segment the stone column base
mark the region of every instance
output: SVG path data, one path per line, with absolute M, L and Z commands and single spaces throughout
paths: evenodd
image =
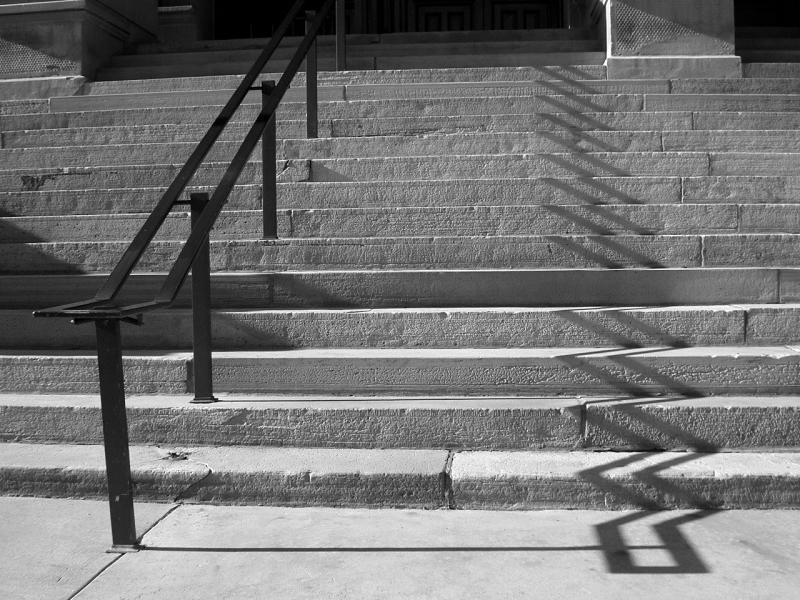
M 656 79 L 689 78 L 738 78 L 742 77 L 741 59 L 737 56 L 668 56 L 664 57 L 609 57 L 606 61 L 609 79 Z
M 156 39 L 157 17 L 156 0 L 61 0 L 57 1 L 22 0 L 14 3 L 0 3 L 0 79 L 65 75 L 82 75 L 93 78 L 97 69 L 110 57 L 132 42 Z

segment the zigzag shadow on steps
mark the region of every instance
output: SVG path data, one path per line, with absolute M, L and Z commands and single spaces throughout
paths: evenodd
M 718 449 L 714 443 L 698 437 L 637 408 L 652 403 L 679 402 L 687 397 L 683 394 L 672 398 L 645 399 L 624 404 L 626 415 L 667 436 L 691 450 L 684 455 L 670 460 L 644 466 L 641 470 L 633 472 L 628 479 L 611 478 L 606 475 L 614 469 L 627 467 L 638 462 L 652 461 L 659 453 L 637 453 L 599 467 L 587 469 L 578 474 L 581 478 L 614 499 L 641 508 L 645 511 L 627 514 L 596 526 L 596 533 L 604 552 L 609 571 L 613 573 L 652 574 L 709 573 L 709 568 L 681 529 L 683 525 L 713 516 L 721 505 L 721 500 L 700 495 L 680 486 L 675 478 L 668 480 L 657 475 L 660 471 L 696 460 L 702 454 L 716 453 Z M 660 549 L 668 553 L 672 564 L 657 566 L 636 565 L 631 551 L 636 549 L 624 542 L 623 527 L 652 516 L 653 512 L 678 506 L 696 508 L 700 510 L 662 521 L 651 527 L 663 544 Z M 627 439 L 633 447 L 653 446 L 652 440 L 603 418 L 597 411 L 587 411 L 587 418 L 594 427 L 607 430 L 622 439 Z M 586 405 L 605 404 L 605 400 L 597 400 Z M 664 506 L 664 497 L 670 505 Z

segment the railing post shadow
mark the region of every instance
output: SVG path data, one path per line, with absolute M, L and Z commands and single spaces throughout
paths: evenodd
M 133 501 L 133 487 L 131 478 L 127 419 L 125 403 L 124 376 L 123 372 L 120 324 L 118 319 L 95 319 L 104 446 L 112 536 L 112 552 L 126 552 L 138 550 Z
M 262 158 L 263 180 L 262 210 L 263 216 L 263 239 L 277 239 L 277 174 L 276 170 L 277 150 L 277 130 L 276 123 L 277 117 L 274 112 L 269 118 L 262 136 Z M 275 80 L 264 80 L 262 84 L 262 107 L 266 108 L 267 103 L 276 86 Z
M 318 89 L 317 84 L 318 76 L 318 66 L 317 39 L 315 37 L 306 57 L 306 85 L 307 107 L 307 138 L 318 138 Z M 311 31 L 311 27 L 316 17 L 316 11 L 310 9 L 306 14 L 305 30 L 307 36 Z
M 207 236 L 205 242 L 197 256 L 192 264 L 192 305 L 193 327 L 193 365 L 194 397 L 191 403 L 202 404 L 219 401 L 213 394 L 211 327 L 211 295 L 210 272 L 210 242 Z M 192 228 L 196 224 L 209 201 L 209 195 L 205 193 L 193 193 L 190 197 Z
M 335 17 L 336 37 L 336 67 L 337 71 L 343 71 L 347 69 L 346 48 L 346 21 L 345 0 L 336 0 L 336 13 Z

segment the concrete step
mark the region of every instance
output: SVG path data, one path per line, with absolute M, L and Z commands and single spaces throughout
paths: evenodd
M 138 500 L 170 501 L 196 485 L 200 489 L 195 499 L 205 497 L 210 501 L 273 503 L 287 505 L 413 506 L 421 508 L 436 508 L 445 505 L 443 472 L 448 453 L 444 450 L 275 449 L 271 448 L 205 448 L 172 455 L 170 451 L 152 447 L 134 446 L 131 450 L 132 473 Z M 0 492 L 6 495 L 39 495 L 67 497 L 101 497 L 106 495 L 106 478 L 102 446 L 80 445 L 52 445 L 0 444 L 2 463 L 0 470 Z M 251 493 L 247 493 L 240 487 L 251 487 Z
M 415 69 L 368 71 L 321 71 L 318 75 L 318 85 L 408 84 L 458 82 L 505 82 L 516 81 L 527 82 L 542 81 L 565 84 L 572 80 L 585 81 L 606 79 L 605 67 L 598 65 L 563 66 L 543 67 L 539 66 L 447 69 Z M 221 75 L 219 76 L 189 77 L 112 81 L 95 81 L 83 83 L 79 93 L 83 95 L 114 93 L 138 93 L 151 92 L 235 89 L 242 79 L 242 75 Z M 305 82 L 305 74 L 299 71 L 291 85 L 302 86 Z M 283 73 L 262 73 L 262 78 L 278 80 Z M 47 97 L 68 94 L 49 94 Z
M 493 509 L 592 508 L 596 509 L 665 508 L 762 508 L 795 507 L 800 503 L 800 455 L 793 452 L 725 453 L 682 453 L 486 452 L 449 453 L 442 450 L 288 449 L 211 447 L 178 449 L 132 446 L 131 451 L 132 474 L 139 500 L 198 502 L 304 506 L 319 505 L 348 506 Z M 69 445 L 1 444 L 0 480 L 5 494 L 68 497 L 106 497 L 103 450 L 101 445 Z
M 800 178 L 789 176 L 709 176 L 703 177 L 588 177 L 491 180 L 464 179 L 384 182 L 345 182 L 283 183 L 278 186 L 278 204 L 282 210 L 403 207 L 500 206 L 596 205 L 661 204 L 740 204 L 749 206 L 748 211 L 786 211 L 791 214 L 792 208 L 755 208 L 754 204 L 796 204 L 800 198 Z M 0 192 L 0 213 L 9 216 L 41 216 L 81 214 L 85 215 L 118 214 L 122 206 L 127 213 L 149 212 L 164 192 L 166 188 L 139 188 L 69 189 L 72 178 L 59 179 L 51 173 L 25 178 L 19 189 L 41 190 Z M 257 183 L 234 187 L 227 207 L 232 210 L 258 210 L 261 206 L 261 185 Z M 214 192 L 210 186 L 190 186 L 189 191 Z M 754 222 L 749 227 L 761 227 Z
M 245 393 L 364 395 L 381 394 L 413 394 L 481 396 L 522 395 L 648 396 L 666 394 L 684 398 L 718 394 L 755 394 L 794 395 L 800 391 L 797 375 L 800 364 L 800 346 L 724 346 L 677 348 L 649 347 L 626 349 L 615 347 L 586 348 L 436 349 L 318 349 L 214 352 L 213 373 L 215 391 Z M 79 394 L 97 392 L 96 355 L 83 351 L 5 351 L 0 356 L 0 383 L 5 393 L 28 392 Z M 126 388 L 130 393 L 179 394 L 190 392 L 191 352 L 126 351 L 124 360 Z
M 648 93 L 797 93 L 800 86 L 791 70 L 782 76 L 774 64 L 763 65 L 749 64 L 748 69 L 749 76 L 744 79 L 716 79 L 712 78 L 657 80 L 606 80 L 603 72 L 590 65 L 576 67 L 574 72 L 568 73 L 554 66 L 552 73 L 544 67 L 437 69 L 423 69 L 368 71 L 320 72 L 317 83 L 322 87 L 344 87 L 350 92 L 368 86 L 378 86 L 374 93 L 383 92 L 383 98 L 398 85 L 412 86 L 406 93 L 411 94 L 415 89 L 475 86 L 476 90 L 517 85 L 525 86 L 537 93 Z M 130 95 L 151 93 L 174 94 L 202 91 L 210 98 L 215 97 L 210 93 L 227 91 L 229 96 L 240 82 L 243 76 L 221 75 L 217 76 L 86 82 L 76 92 L 70 89 L 68 94 L 51 93 L 47 97 L 114 95 Z M 305 87 L 305 74 L 301 71 L 291 84 L 300 91 Z M 264 73 L 260 79 L 280 79 L 282 73 Z M 359 99 L 348 92 L 347 99 Z M 764 75 L 759 75 L 759 69 L 764 69 Z
M 394 136 L 347 137 L 320 139 L 292 139 L 279 141 L 276 153 L 278 160 L 304 159 L 406 157 L 482 155 L 547 154 L 570 152 L 619 153 L 686 152 L 719 152 L 796 153 L 800 151 L 800 136 L 794 131 L 775 130 L 765 131 L 610 131 L 582 132 L 568 131 L 493 132 Z M 33 164 L 41 168 L 56 166 L 163 164 L 187 159 L 196 146 L 194 142 L 77 145 L 64 147 L 0 148 L 0 157 L 5 169 L 16 169 Z M 209 162 L 220 162 L 231 159 L 240 146 L 240 141 L 218 141 L 206 158 Z M 260 156 L 259 145 L 253 154 Z
M 603 95 L 631 95 L 651 93 L 665 94 L 669 92 L 670 82 L 663 80 L 610 80 L 606 81 L 542 82 L 515 81 L 505 82 L 482 82 L 422 83 L 347 85 L 327 85 L 318 87 L 319 101 L 323 103 L 339 101 L 449 99 L 478 98 L 492 97 L 501 98 L 578 95 L 582 96 Z M 170 91 L 156 92 L 61 96 L 49 99 L 49 112 L 72 112 L 159 107 L 206 106 L 220 106 L 225 104 L 234 90 L 216 90 Z M 306 92 L 303 86 L 288 89 L 284 102 L 289 103 L 305 102 Z M 261 91 L 252 91 L 245 97 L 244 104 L 261 104 Z M 764 80 L 747 80 L 751 88 L 758 90 L 754 83 Z M 797 90 L 796 86 L 776 86 L 788 90 Z
M 588 152 L 584 153 L 556 153 L 359 158 L 323 159 L 292 159 L 277 162 L 278 182 L 317 182 L 439 180 L 474 178 L 492 180 L 511 178 L 636 177 L 676 177 L 680 176 L 739 175 L 786 176 L 797 171 L 800 153 L 611 152 Z M 0 191 L 34 191 L 54 189 L 127 188 L 140 187 L 143 183 L 156 187 L 170 185 L 183 161 L 170 164 L 114 165 L 87 167 L 54 165 L 48 168 L 20 168 L 0 171 Z M 192 181 L 194 185 L 215 185 L 228 167 L 228 162 L 206 162 L 197 172 Z M 237 183 L 246 185 L 260 183 L 263 178 L 260 160 L 251 160 L 244 169 Z
M 407 269 L 596 268 L 615 269 L 637 267 L 661 268 L 670 267 L 792 267 L 800 260 L 799 234 L 714 234 L 710 235 L 581 235 L 559 236 L 446 236 L 390 238 L 300 238 L 273 240 L 239 240 L 211 241 L 211 268 L 215 271 L 246 271 Z M 3 255 L 0 259 L 0 274 L 60 274 L 111 271 L 129 242 L 84 242 L 9 243 L 3 245 Z M 183 243 L 176 241 L 156 241 L 151 244 L 138 266 L 143 272 L 162 272 L 176 260 Z
M 716 112 L 722 111 L 771 112 L 795 111 L 800 110 L 800 94 L 709 94 L 698 93 L 694 94 L 647 94 L 645 98 L 644 111 L 683 111 Z
M 442 69 L 461 68 L 528 67 L 532 66 L 549 67 L 565 67 L 575 65 L 603 65 L 605 60 L 605 51 L 589 51 L 587 52 L 533 52 L 509 54 L 439 54 L 431 56 L 368 56 L 348 58 L 348 68 L 354 70 Z M 98 70 L 97 78 L 101 80 L 115 80 L 182 77 L 191 76 L 239 75 L 247 73 L 254 61 L 242 62 L 220 62 L 192 65 L 173 65 L 169 64 L 134 67 L 106 67 Z M 266 67 L 266 72 L 284 72 L 289 61 L 273 60 Z M 317 67 L 324 71 L 335 71 L 335 61 L 321 55 Z
M 517 114 L 519 120 L 531 119 L 531 124 L 523 129 L 536 128 L 620 129 L 768 129 L 797 129 L 798 95 L 721 94 L 717 95 L 648 95 L 648 108 L 644 113 L 644 95 L 545 96 L 461 98 L 434 98 L 415 100 L 373 100 L 320 103 L 321 135 L 343 135 L 341 129 L 362 132 L 355 135 L 368 135 L 370 131 L 381 131 L 381 125 L 342 123 L 338 121 L 361 120 L 379 120 L 397 127 L 399 122 L 411 123 L 400 132 L 425 131 L 432 121 L 437 127 L 454 119 L 457 124 L 486 121 L 486 115 L 507 120 Z M 162 125 L 191 125 L 206 127 L 218 114 L 220 106 L 148 108 L 0 116 L 0 126 L 6 131 L 91 127 Z M 278 112 L 278 122 L 305 120 L 305 104 L 288 102 Z M 235 123 L 252 123 L 259 111 L 259 104 L 246 104 L 237 112 Z M 701 117 L 703 121 L 716 125 L 691 124 L 690 117 Z M 747 121 L 752 115 L 759 120 L 756 125 Z M 421 125 L 418 130 L 413 119 L 421 119 Z M 625 119 L 638 124 L 629 126 Z
M 797 304 L 759 305 L 592 308 L 444 308 L 269 310 L 217 310 L 212 317 L 213 345 L 216 350 L 250 350 L 324 348 L 454 348 L 593 347 L 612 344 L 629 347 L 651 346 L 728 345 L 768 345 L 800 342 L 800 308 Z M 0 310 L 0 324 L 4 331 L 3 346 L 8 349 L 94 349 L 96 345 L 93 327 L 75 327 L 66 320 L 34 319 L 26 310 Z M 190 350 L 192 346 L 192 311 L 175 309 L 146 315 L 144 326 L 128 330 L 124 347 L 131 349 L 152 350 L 167 348 Z
M 700 398 L 638 398 L 454 397 L 450 398 L 394 396 L 360 397 L 220 394 L 221 401 L 212 405 L 190 404 L 191 395 L 151 396 L 128 396 L 127 403 L 130 442 L 139 445 L 215 446 L 266 446 L 336 448 L 398 448 L 470 450 L 594 449 L 635 450 L 699 450 L 785 448 L 800 448 L 800 402 L 796 396 L 719 396 Z M 96 396 L 16 394 L 0 394 L 0 439 L 7 443 L 102 444 L 100 407 Z
M 483 236 L 380 238 L 296 238 L 273 241 L 247 240 L 211 241 L 211 270 L 220 271 L 379 269 L 420 269 L 589 268 L 737 266 L 793 266 L 798 258 L 797 234 L 737 234 L 733 235 L 662 235 Z M 113 268 L 129 242 L 84 242 L 12 243 L 3 245 L 3 254 L 0 258 L 0 274 L 26 274 L 104 272 Z M 175 260 L 183 244 L 177 241 L 157 241 L 152 243 L 137 267 L 145 272 L 162 272 Z
M 744 77 L 781 78 L 785 78 L 800 77 L 800 64 L 794 63 L 776 63 L 772 62 L 762 63 L 751 62 L 742 64 Z
M 639 453 L 543 453 L 475 452 L 456 454 L 451 471 L 454 503 L 458 508 L 523 509 L 590 506 L 597 508 L 623 507 L 656 509 L 688 507 L 712 509 L 752 506 L 771 507 L 797 505 L 798 484 L 794 475 L 800 468 L 800 455 L 793 453 L 720 454 L 710 453 L 661 453 L 648 455 Z M 738 484 L 747 480 L 746 488 Z
M 506 132 L 511 131 L 585 131 L 608 130 L 632 131 L 714 129 L 795 129 L 800 127 L 800 113 L 746 113 L 720 114 L 665 112 L 661 113 L 614 112 L 598 113 L 469 114 L 450 116 L 387 117 L 366 120 L 359 118 L 321 119 L 318 123 L 321 138 L 386 135 L 413 135 L 429 133 L 454 133 L 476 131 Z M 30 117 L 19 116 L 6 119 L 7 128 L 0 137 L 3 147 L 31 147 L 135 142 L 198 141 L 208 129 L 208 125 L 198 122 L 198 118 L 183 120 L 189 115 L 158 111 L 131 111 L 141 115 L 144 121 L 156 121 L 158 116 L 181 122 L 133 124 L 132 115 L 103 110 L 99 113 L 70 113 L 44 116 L 38 121 Z M 304 138 L 306 134 L 306 119 L 278 119 L 278 138 Z M 224 131 L 220 139 L 242 139 L 252 122 L 235 120 Z M 693 127 L 693 115 L 697 120 L 697 126 Z
M 642 235 L 762 232 L 800 233 L 800 205 L 616 205 L 597 206 L 573 205 L 400 208 L 302 209 L 278 210 L 278 231 L 280 237 L 311 238 L 454 236 L 556 235 L 633 233 Z M 0 217 L 0 243 L 107 241 L 132 239 L 145 220 L 144 214 L 119 213 L 110 215 L 56 215 L 44 217 Z M 261 235 L 263 219 L 261 210 L 246 211 L 223 211 L 212 232 L 212 239 L 253 239 Z M 190 229 L 188 213 L 175 212 L 169 217 L 156 240 L 185 239 Z
M 219 272 L 212 275 L 212 306 L 217 309 L 368 309 L 410 307 L 422 308 L 507 307 L 667 306 L 709 304 L 772 304 L 800 302 L 800 270 L 791 268 L 738 268 L 585 269 L 411 270 L 328 271 L 235 273 Z M 83 275 L 0 275 L 0 308 L 29 311 L 92 297 L 105 279 L 105 274 Z M 163 283 L 163 274 L 134 273 L 119 301 L 131 303 L 152 299 Z M 185 285 L 174 306 L 181 308 L 190 307 L 189 288 Z
M 348 62 L 352 59 L 357 65 L 360 58 L 373 59 L 386 57 L 405 58 L 425 56 L 434 58 L 442 56 L 514 54 L 567 53 L 582 53 L 599 51 L 601 47 L 599 40 L 500 40 L 475 41 L 439 42 L 431 44 L 409 43 L 354 44 L 348 48 Z M 154 64 L 165 65 L 184 65 L 191 67 L 213 63 L 254 63 L 261 53 L 261 49 L 200 49 L 187 52 L 161 52 L 156 55 L 144 54 L 120 54 L 113 57 L 107 68 L 146 67 Z M 296 46 L 282 45 L 271 55 L 273 61 L 289 61 L 296 53 Z M 325 44 L 318 48 L 319 59 L 330 60 L 336 56 L 334 46 Z
M 571 133 L 578 131 L 615 130 L 636 131 L 667 130 L 692 130 L 692 113 L 638 113 L 595 113 L 583 115 L 550 115 L 544 114 L 516 115 L 461 115 L 449 117 L 407 117 L 374 119 L 367 121 L 360 119 L 327 119 L 319 123 L 321 137 L 349 137 L 391 135 L 447 134 L 477 132 L 512 132 L 553 131 Z M 5 131 L 0 134 L 0 148 L 10 148 L 139 143 L 198 142 L 209 128 L 200 124 L 168 124 L 89 126 L 70 127 L 65 119 L 63 128 Z M 795 121 L 800 127 L 800 113 L 781 113 L 777 114 L 751 114 L 767 126 L 757 127 L 751 122 L 748 129 L 791 129 Z M 278 139 L 301 139 L 306 137 L 306 120 L 278 120 Z M 220 141 L 242 141 L 251 124 L 246 122 L 233 122 L 228 125 L 220 137 Z M 739 128 L 733 118 L 726 119 L 721 114 L 714 122 L 719 125 L 709 129 Z

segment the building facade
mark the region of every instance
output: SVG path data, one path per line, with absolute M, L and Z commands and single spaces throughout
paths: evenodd
M 347 0 L 347 33 L 366 34 L 468 30 L 499 30 L 554 28 L 589 28 L 605 43 L 610 78 L 690 76 L 735 77 L 740 71 L 736 50 L 736 27 L 800 24 L 799 3 L 774 0 L 519 0 Z M 16 2 L 0 2 L 0 78 L 73 74 L 91 77 L 112 56 L 133 44 L 149 41 L 178 41 L 268 36 L 291 4 L 290 0 L 256 3 L 239 0 L 20 0 Z

